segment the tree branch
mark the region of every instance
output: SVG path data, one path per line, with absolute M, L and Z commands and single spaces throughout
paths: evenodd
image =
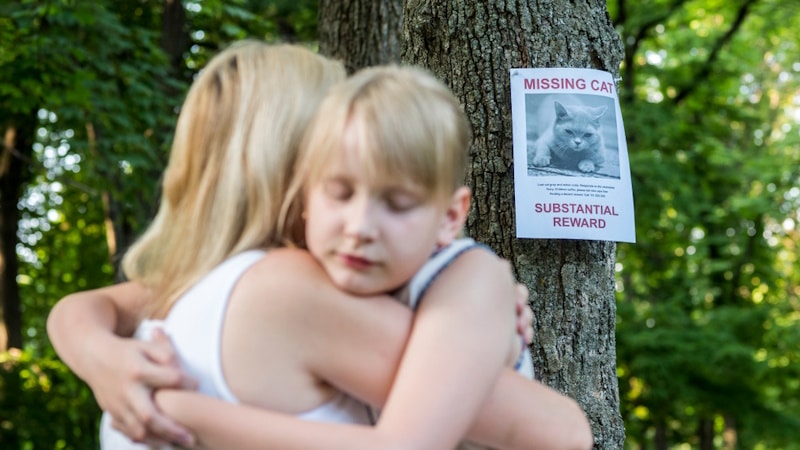
M 717 40 L 712 47 L 708 57 L 702 64 L 696 74 L 691 77 L 692 82 L 679 91 L 674 99 L 674 103 L 678 104 L 691 94 L 704 81 L 708 78 L 711 73 L 713 67 L 719 57 L 720 53 L 724 46 L 730 42 L 735 34 L 741 27 L 752 7 L 758 0 L 746 0 L 738 11 L 736 17 L 728 31 Z
M 635 75 L 634 58 L 642 42 L 647 36 L 653 28 L 667 20 L 681 7 L 686 3 L 686 0 L 674 0 L 664 12 L 641 24 L 638 29 L 634 32 L 632 42 L 624 37 L 624 42 L 626 50 L 624 59 L 623 90 L 627 96 L 632 96 L 634 91 L 635 83 Z M 626 5 L 624 0 L 618 1 L 619 9 L 619 18 L 627 17 L 627 11 L 623 11 Z

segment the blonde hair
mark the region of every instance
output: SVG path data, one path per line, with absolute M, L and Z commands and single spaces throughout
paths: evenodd
M 141 238 L 132 246 L 123 259 L 123 269 L 129 279 L 139 281 L 153 289 L 155 300 L 151 314 L 165 314 L 180 295 L 210 270 L 232 255 L 244 250 L 277 245 L 282 239 L 277 233 L 277 221 L 300 140 L 325 91 L 346 76 L 343 66 L 301 47 L 288 45 L 271 45 L 254 41 L 243 41 L 229 47 L 215 56 L 201 72 L 189 90 L 178 120 L 169 162 L 164 175 L 161 201 L 156 218 Z
M 463 183 L 468 160 L 468 151 L 471 135 L 469 123 L 461 106 L 450 90 L 430 73 L 421 68 L 392 66 L 367 68 L 331 89 L 319 107 L 301 143 L 296 169 L 281 214 L 279 229 L 288 232 L 299 229 L 297 222 L 301 211 L 304 187 L 319 180 L 332 160 L 343 155 L 345 132 L 357 121 L 357 150 L 362 169 L 369 178 L 403 177 L 421 186 L 436 200 L 448 199 Z M 299 232 L 290 236 L 294 244 L 303 245 L 303 237 Z

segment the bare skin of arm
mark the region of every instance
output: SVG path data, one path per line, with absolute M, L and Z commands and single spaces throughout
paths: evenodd
M 464 321 L 486 320 L 486 311 L 458 297 L 458 308 L 467 312 L 453 315 L 449 305 L 435 300 L 446 292 L 473 293 L 477 299 L 513 297 L 513 287 L 506 263 L 486 261 L 487 253 L 474 252 L 473 258 L 458 258 L 466 267 L 453 266 L 453 277 L 443 276 L 434 283 L 421 306 L 408 347 L 403 347 L 412 319 L 411 312 L 392 300 L 349 297 L 332 287 L 314 261 L 305 254 L 282 255 L 281 264 L 263 264 L 241 280 L 226 319 L 226 330 L 237 330 L 251 342 L 269 342 L 277 338 L 271 333 L 292 337 L 281 340 L 282 364 L 310 365 L 319 378 L 374 405 L 386 405 L 380 423 L 374 427 L 313 423 L 261 409 L 240 407 L 189 392 L 159 391 L 156 396 L 160 408 L 197 433 L 200 443 L 207 448 L 239 448 L 292 447 L 315 448 L 452 448 L 465 433 L 472 440 L 500 448 L 590 448 L 592 439 L 587 420 L 575 402 L 538 383 L 527 380 L 507 368 L 495 384 L 507 355 L 496 350 L 510 342 L 503 333 L 486 343 L 478 342 L 484 335 L 472 337 L 469 346 L 463 345 Z M 274 356 L 253 355 L 257 348 L 241 352 L 240 340 L 227 355 L 238 355 L 252 371 L 256 366 L 268 367 Z M 227 380 L 243 402 L 259 388 L 251 376 L 237 380 L 235 376 Z M 509 311 L 499 314 L 495 327 L 512 330 L 514 303 L 492 306 Z M 228 336 L 223 338 L 223 355 L 226 375 L 246 371 L 234 370 L 238 363 L 225 357 Z M 278 302 L 263 301 L 264 283 L 269 276 L 281 281 L 284 291 L 277 284 L 265 286 L 273 299 L 284 299 Z M 472 264 L 480 265 L 482 275 L 467 283 L 457 272 L 473 270 Z M 239 321 L 281 316 L 256 328 Z M 256 406 L 288 411 L 279 406 L 286 400 L 275 396 L 268 403 Z M 481 391 L 463 400 L 476 383 Z M 477 367 L 491 357 L 491 370 Z M 507 292 L 498 290 L 497 283 L 507 282 Z M 248 287 L 248 277 L 260 282 Z M 476 376 L 465 376 L 468 371 L 479 372 Z M 447 326 L 457 328 L 452 334 Z M 447 325 L 450 319 L 459 323 Z
M 237 405 L 189 391 L 166 389 L 157 391 L 155 400 L 169 413 L 200 433 L 202 448 L 215 449 L 236 448 L 240 450 L 259 450 L 265 448 L 292 448 L 323 449 L 338 447 L 373 449 L 377 440 L 359 441 L 364 432 L 365 426 L 303 421 L 292 416 L 246 405 Z M 594 440 L 587 419 L 577 403 L 543 384 L 529 380 L 510 370 L 505 369 L 467 436 L 475 441 L 500 449 L 554 450 L 591 449 Z M 401 443 L 389 441 L 381 443 L 388 449 L 397 448 L 408 449 Z M 524 419 L 506 420 L 511 416 Z
M 151 399 L 152 388 L 191 388 L 195 384 L 178 368 L 178 358 L 166 336 L 158 333 L 153 341 L 145 342 L 129 338 L 135 330 L 144 301 L 151 294 L 138 283 L 124 283 L 118 285 L 70 295 L 58 302 L 48 316 L 47 327 L 49 337 L 60 358 L 82 379 L 90 385 L 99 405 L 114 416 L 114 426 L 136 441 L 157 444 L 172 442 L 191 444 L 193 439 L 188 430 L 157 410 Z
M 514 334 L 514 285 L 507 265 L 501 266 L 497 258 L 481 250 L 473 250 L 462 255 L 447 268 L 432 285 L 414 316 L 413 327 L 389 396 L 376 428 L 376 432 L 388 434 L 392 441 L 404 442 L 403 448 L 428 449 L 453 448 L 463 438 L 488 395 L 510 355 L 520 347 L 518 340 L 514 349 L 510 346 Z M 475 274 L 479 276 L 458 276 L 461 274 Z
M 327 323 L 327 333 L 313 333 L 321 344 L 329 343 L 328 356 L 341 362 L 340 367 L 331 367 L 328 375 L 344 387 L 349 384 L 356 385 L 349 390 L 357 396 L 380 406 L 386 400 L 411 321 L 411 312 L 392 301 L 385 301 L 391 310 L 364 307 L 369 301 L 344 297 L 327 283 L 319 283 L 311 294 L 317 301 L 330 295 L 330 300 L 321 304 L 297 302 L 299 323 L 307 322 L 308 317 L 323 317 L 327 311 L 340 316 L 328 316 L 331 320 L 321 319 L 320 332 Z M 587 448 L 592 439 L 586 418 L 575 402 L 538 383 L 528 381 L 507 369 L 492 392 L 469 436 L 485 443 L 501 442 L 511 448 L 530 448 L 530 442 L 536 442 L 536 448 Z M 98 395 L 103 379 L 115 379 L 99 375 L 98 365 L 107 359 L 101 355 L 121 356 L 127 352 L 118 344 L 109 344 L 117 339 L 110 330 L 129 336 L 133 328 L 123 317 L 136 317 L 137 305 L 119 299 L 144 298 L 149 294 L 135 284 L 129 283 L 64 298 L 51 314 L 48 326 L 56 348 L 68 364 L 89 383 Z M 165 402 L 164 406 L 176 406 L 174 413 L 189 425 L 193 420 L 214 422 L 223 429 L 238 435 L 249 416 L 257 423 L 271 417 L 279 422 L 260 422 L 261 431 L 281 429 L 281 419 L 302 426 L 310 424 L 287 416 L 252 408 L 240 407 L 188 392 L 164 391 L 158 394 Z M 220 402 L 212 409 L 219 413 L 229 407 L 244 414 L 243 422 L 236 420 L 219 421 L 225 414 L 215 414 L 211 417 L 191 417 L 206 409 L 180 408 L 195 402 Z M 366 339 L 354 335 L 342 341 L 341 328 L 366 327 Z M 288 435 L 294 446 L 311 436 L 300 427 L 299 435 Z M 327 448 L 337 433 L 320 436 L 322 448 Z M 127 380 L 131 375 L 120 369 L 117 358 L 114 369 L 122 376 L 116 380 Z M 352 430 L 356 433 L 363 432 L 363 427 L 331 426 L 337 430 Z M 155 357 L 140 357 L 144 367 L 153 364 Z M 347 381 L 347 373 L 361 373 L 362 379 Z M 83 351 L 87 342 L 92 342 L 92 351 L 85 355 Z M 506 420 L 509 411 L 523 422 Z M 138 423 L 152 426 L 156 419 L 154 414 L 150 420 Z M 71 322 L 80 318 L 85 319 L 77 329 Z M 109 386 L 109 393 L 121 392 L 118 386 Z M 122 340 L 133 346 L 150 344 Z M 356 369 L 357 362 L 364 359 L 363 370 Z M 201 431 L 214 428 L 200 425 L 194 430 Z M 139 372 L 138 387 L 142 387 L 143 372 Z M 152 376 L 147 385 L 157 387 Z M 345 327 L 338 327 L 339 319 L 345 320 Z M 170 383 L 183 384 L 168 376 Z M 354 438 L 346 433 L 341 439 L 349 439 Z M 148 390 L 141 398 L 150 399 Z M 177 396 L 176 402 L 169 401 L 171 396 Z M 173 367 L 169 372 L 181 374 Z M 213 447 L 213 436 L 207 443 Z M 366 354 L 374 355 L 369 358 L 361 358 Z M 343 348 L 353 351 L 340 353 Z M 252 436 L 257 443 L 260 436 Z M 260 303 L 266 303 L 261 294 Z

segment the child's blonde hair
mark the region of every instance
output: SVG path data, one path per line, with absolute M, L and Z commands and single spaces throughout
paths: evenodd
M 272 246 L 281 242 L 276 225 L 301 137 L 325 92 L 331 85 L 345 78 L 343 66 L 301 47 L 288 45 L 271 45 L 254 41 L 244 41 L 235 44 L 215 56 L 201 72 L 189 90 L 178 120 L 169 162 L 164 175 L 161 202 L 155 219 L 143 236 L 135 243 L 124 257 L 123 269 L 129 279 L 139 281 L 154 290 L 156 301 L 150 314 L 163 315 L 181 294 L 206 273 L 232 255 L 247 249 Z
M 342 157 L 344 149 L 344 136 L 354 121 L 358 121 L 357 149 L 359 161 L 367 177 L 374 179 L 402 177 L 421 186 L 436 200 L 447 200 L 463 183 L 468 160 L 468 149 L 471 137 L 469 122 L 461 106 L 450 90 L 430 73 L 416 67 L 382 66 L 362 70 L 330 90 L 318 109 L 301 143 L 296 169 L 281 213 L 280 230 L 286 230 L 285 236 L 301 228 L 296 225 L 302 206 L 303 191 L 308 185 L 318 181 L 333 160 Z M 292 243 L 303 244 L 303 237 L 299 232 L 291 235 Z

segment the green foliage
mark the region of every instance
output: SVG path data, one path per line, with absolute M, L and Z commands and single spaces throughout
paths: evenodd
M 791 34 L 800 22 L 800 9 L 783 7 L 781 1 L 727 2 L 701 1 L 609 2 L 609 7 L 628 49 L 623 84 L 622 106 L 628 137 L 637 219 L 637 244 L 618 246 L 618 348 L 621 398 L 630 448 L 646 446 L 660 435 L 669 447 L 699 446 L 698 429 L 700 421 L 713 421 L 716 446 L 723 447 L 725 426 L 735 430 L 738 448 L 799 448 L 798 360 L 798 276 L 792 268 L 797 259 L 797 241 L 800 121 L 796 93 L 800 87 L 800 49 Z
M 246 0 L 183 2 L 188 45 L 175 63 L 162 49 L 161 33 L 165 2 L 158 0 L 115 1 L 25 0 L 0 3 L 0 125 L 5 126 L 21 118 L 38 120 L 34 148 L 20 150 L 32 174 L 18 203 L 20 211 L 19 234 L 16 246 L 20 264 L 17 281 L 22 299 L 25 351 L 3 355 L 0 390 L 0 448 L 96 448 L 98 410 L 89 390 L 58 361 L 46 337 L 45 320 L 52 305 L 68 293 L 113 283 L 118 259 L 108 244 L 110 231 L 116 233 L 118 252 L 147 225 L 155 209 L 159 180 L 166 160 L 179 105 L 193 76 L 211 55 L 234 40 L 249 37 L 271 40 L 313 41 L 316 31 L 316 2 L 309 0 L 292 1 Z
M 316 10 L 317 2 L 313 0 L 205 0 L 194 2 L 186 2 L 187 15 L 193 26 L 191 34 L 194 43 L 187 58 L 187 67 L 194 69 L 201 67 L 218 49 L 233 41 L 250 37 L 257 38 L 270 42 L 287 42 L 312 43 L 316 41 Z
M 75 377 L 63 363 L 51 357 L 45 358 L 35 357 L 31 352 L 14 350 L 0 354 L 0 444 L 9 443 L 9 439 L 19 439 L 21 449 L 70 449 L 81 450 L 99 447 L 97 427 L 100 412 L 90 392 L 82 382 Z
M 800 25 L 800 9 L 780 0 L 609 2 L 609 9 L 628 49 L 621 89 L 636 203 L 638 244 L 618 246 L 618 354 L 622 408 L 630 447 L 647 447 L 662 432 L 671 448 L 698 446 L 698 423 L 711 420 L 719 447 L 726 424 L 735 428 L 739 448 L 800 448 L 800 273 L 795 273 L 799 258 L 800 152 L 800 48 L 795 34 Z M 139 234 L 153 213 L 158 183 L 183 93 L 197 70 L 221 47 L 244 37 L 313 43 L 316 32 L 315 0 L 185 0 L 187 46 L 176 68 L 161 48 L 161 23 L 165 2 L 158 0 L 115 1 L 23 0 L 0 3 L 0 125 L 28 115 L 38 117 L 37 139 L 28 161 L 32 177 L 20 202 L 19 275 L 27 342 L 25 351 L 0 355 L 0 447 L 95 449 L 98 410 L 87 388 L 56 359 L 45 334 L 44 320 L 53 303 L 68 293 L 113 282 L 115 261 L 106 243 L 109 223 L 120 233 Z

